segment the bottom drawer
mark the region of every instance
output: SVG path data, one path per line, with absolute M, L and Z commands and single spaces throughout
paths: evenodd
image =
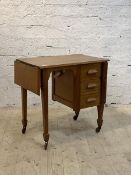
M 80 103 L 80 107 L 83 108 L 94 106 L 96 106 L 100 104 L 100 94 L 81 94 Z

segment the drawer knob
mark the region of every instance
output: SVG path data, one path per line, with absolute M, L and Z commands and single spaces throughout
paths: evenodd
M 95 102 L 96 100 L 96 98 L 90 98 L 86 101 L 89 102 Z
M 98 71 L 95 69 L 90 69 L 88 72 L 88 74 L 96 74 Z
M 63 75 L 65 72 L 66 71 L 61 71 L 63 70 L 59 71 L 56 71 L 54 77 L 56 79 Z
M 95 88 L 97 85 L 94 83 L 89 83 L 88 86 L 88 88 Z

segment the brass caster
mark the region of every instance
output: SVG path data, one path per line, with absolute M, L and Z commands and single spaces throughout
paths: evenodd
M 25 134 L 26 130 L 26 127 L 23 127 L 22 132 L 22 134 Z
M 101 127 L 97 127 L 96 129 L 96 133 L 99 133 L 101 129 Z
M 44 147 L 45 150 L 47 150 L 48 142 L 45 142 Z

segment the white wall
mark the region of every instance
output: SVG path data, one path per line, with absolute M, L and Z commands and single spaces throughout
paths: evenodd
M 131 53 L 131 0 L 77 0 L 0 0 L 0 106 L 15 105 L 20 105 L 20 88 L 13 83 L 13 68 L 14 60 L 17 58 L 29 56 L 48 55 L 55 55 L 66 54 L 81 53 L 101 57 L 107 57 L 111 60 L 109 64 L 108 87 L 107 103 L 130 104 L 131 102 L 131 65 Z M 29 97 L 29 104 L 36 104 L 40 102 L 40 98 L 30 92 Z

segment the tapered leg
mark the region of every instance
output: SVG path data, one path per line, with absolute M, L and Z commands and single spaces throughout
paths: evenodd
M 103 114 L 104 108 L 104 104 L 99 104 L 101 105 L 97 106 L 98 113 L 98 117 L 97 121 L 98 127 L 96 129 L 97 134 L 99 132 L 100 132 L 103 122 Z
M 74 120 L 78 120 L 77 119 L 79 115 L 80 110 L 76 112 L 75 110 L 75 114 L 73 118 Z
M 22 131 L 23 135 L 26 131 L 27 121 L 27 90 L 21 87 L 21 91 L 22 103 L 22 124 L 23 126 Z
M 102 126 L 103 120 L 103 115 L 104 105 L 106 101 L 106 96 L 107 82 L 107 74 L 108 64 L 107 62 L 103 62 L 101 65 L 101 99 L 100 97 L 101 102 L 100 105 L 97 106 L 98 113 L 98 117 L 97 121 L 98 127 L 97 126 L 96 131 L 97 133 L 100 132 Z
M 49 77 L 46 71 L 44 71 L 42 75 L 43 75 L 42 78 L 41 92 L 42 106 L 43 122 L 43 136 L 45 143 L 44 147 L 46 151 L 48 144 L 49 137 L 48 128 L 48 79 Z

